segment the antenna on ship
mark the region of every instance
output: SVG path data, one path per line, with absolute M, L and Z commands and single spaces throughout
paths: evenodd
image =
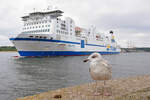
M 36 12 L 36 8 L 33 8 L 33 12 Z
M 45 1 L 47 2 L 47 9 L 48 11 L 53 10 L 54 6 L 53 8 L 53 0 L 49 0 Z
M 50 9 L 51 11 L 53 7 L 50 5 L 49 4 L 47 8 L 48 12 Z

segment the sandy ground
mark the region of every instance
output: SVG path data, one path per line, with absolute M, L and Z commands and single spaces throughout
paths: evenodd
M 139 76 L 133 77 L 123 78 L 112 80 L 110 80 L 106 81 L 106 85 L 104 87 L 103 81 L 97 82 L 97 86 L 95 82 L 85 84 L 77 86 L 65 88 L 60 89 L 43 93 L 31 96 L 15 99 L 18 100 L 150 100 L 150 75 L 142 75 L 144 76 Z M 98 94 L 99 92 L 99 95 L 95 95 L 93 94 L 97 91 Z M 110 95 L 108 95 L 104 94 L 104 92 L 108 94 Z

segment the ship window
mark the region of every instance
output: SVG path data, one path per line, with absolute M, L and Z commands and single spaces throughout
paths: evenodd
M 40 25 L 39 28 L 41 27 Z
M 33 36 L 28 36 L 31 38 L 33 38 Z
M 48 29 L 48 33 L 50 30 L 51 29 Z
M 38 37 L 41 38 L 42 38 L 42 36 Z
M 47 27 L 47 25 L 44 26 Z
M 44 27 L 44 25 L 41 26 Z
M 38 38 L 38 36 L 35 36 L 35 38 Z
M 47 26 L 50 27 L 50 25 Z
M 43 37 L 45 39 L 48 37 Z

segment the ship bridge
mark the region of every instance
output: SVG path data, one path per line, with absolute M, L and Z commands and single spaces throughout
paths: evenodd
M 33 17 L 34 19 L 36 17 L 37 18 L 41 17 L 42 15 L 42 17 L 47 16 L 56 17 L 54 18 L 62 16 L 62 12 L 63 14 L 64 12 L 60 10 L 53 10 L 55 11 L 42 12 L 35 12 L 31 13 L 27 16 L 25 16 L 21 17 L 23 21 L 27 21 L 28 19 Z

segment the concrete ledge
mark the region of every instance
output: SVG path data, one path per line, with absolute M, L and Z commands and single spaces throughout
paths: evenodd
M 142 75 L 144 76 L 139 76 L 126 78 L 122 78 L 113 80 L 106 81 L 105 89 L 109 88 L 109 92 L 113 93 L 112 94 L 111 96 L 105 96 L 102 94 L 98 96 L 94 96 L 93 93 L 95 90 L 96 83 L 94 82 L 81 85 L 72 87 L 64 88 L 39 94 L 16 99 L 17 100 L 150 100 L 150 75 Z M 102 82 L 98 82 L 97 87 L 103 87 L 103 82 L 101 81 Z M 101 94 L 102 93 L 104 92 L 100 90 Z

